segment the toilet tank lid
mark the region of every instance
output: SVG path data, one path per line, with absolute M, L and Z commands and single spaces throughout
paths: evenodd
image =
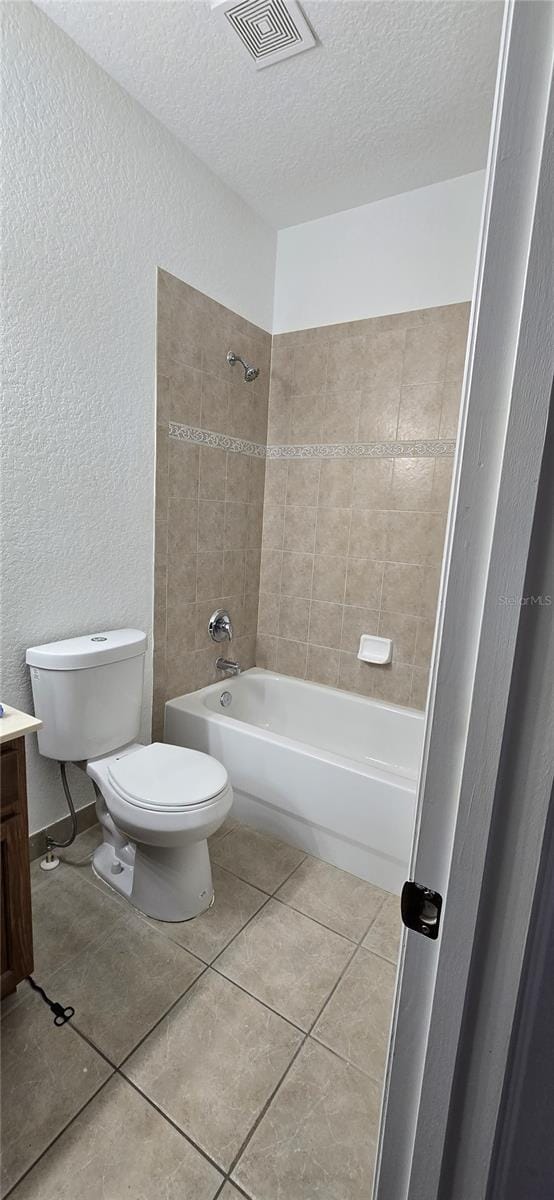
M 134 629 L 119 629 L 99 632 L 29 648 L 26 654 L 26 661 L 28 665 L 51 670 L 75 670 L 104 665 L 146 654 L 147 637 L 144 632 Z

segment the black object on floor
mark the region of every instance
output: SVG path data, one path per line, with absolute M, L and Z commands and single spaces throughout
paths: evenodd
M 40 994 L 41 997 L 55 1015 L 53 1023 L 57 1026 L 61 1026 L 70 1020 L 74 1014 L 75 1010 L 70 1006 L 64 1007 L 57 1002 L 53 1001 L 48 997 L 43 989 L 35 982 L 31 976 L 26 977 L 26 978 L 32 989 Z

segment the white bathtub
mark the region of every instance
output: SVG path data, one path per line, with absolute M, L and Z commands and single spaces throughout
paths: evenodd
M 283 838 L 316 856 L 397 894 L 407 872 L 415 810 L 416 789 L 423 739 L 424 714 L 253 667 L 237 678 L 227 679 L 165 704 L 165 741 L 211 753 L 227 767 L 235 795 L 234 811 L 239 819 Z M 233 697 L 227 707 L 220 703 L 224 692 Z

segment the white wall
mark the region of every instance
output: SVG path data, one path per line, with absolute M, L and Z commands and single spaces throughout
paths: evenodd
M 275 333 L 466 301 L 471 298 L 476 257 L 485 172 L 479 171 L 279 231 L 278 240 L 273 329 Z
M 156 265 L 160 265 L 265 328 L 271 328 L 275 233 L 136 103 L 41 12 L 26 2 L 4 5 L 4 255 L 7 321 L 4 349 L 6 395 L 3 426 L 3 665 L 2 700 L 29 710 L 31 699 L 24 662 L 26 646 L 85 631 L 132 624 L 151 631 L 153 540 L 155 290 Z M 30 830 L 41 828 L 66 813 L 56 766 L 38 758 L 32 737 L 28 738 Z M 76 780 L 79 805 L 93 799 L 87 779 Z M 147 731 L 152 676 L 148 663 L 143 733 Z

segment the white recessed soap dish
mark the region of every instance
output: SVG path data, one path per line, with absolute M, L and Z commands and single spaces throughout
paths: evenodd
M 359 648 L 357 657 L 362 661 L 374 664 L 381 665 L 388 663 L 392 660 L 392 640 L 374 635 L 361 634 Z

